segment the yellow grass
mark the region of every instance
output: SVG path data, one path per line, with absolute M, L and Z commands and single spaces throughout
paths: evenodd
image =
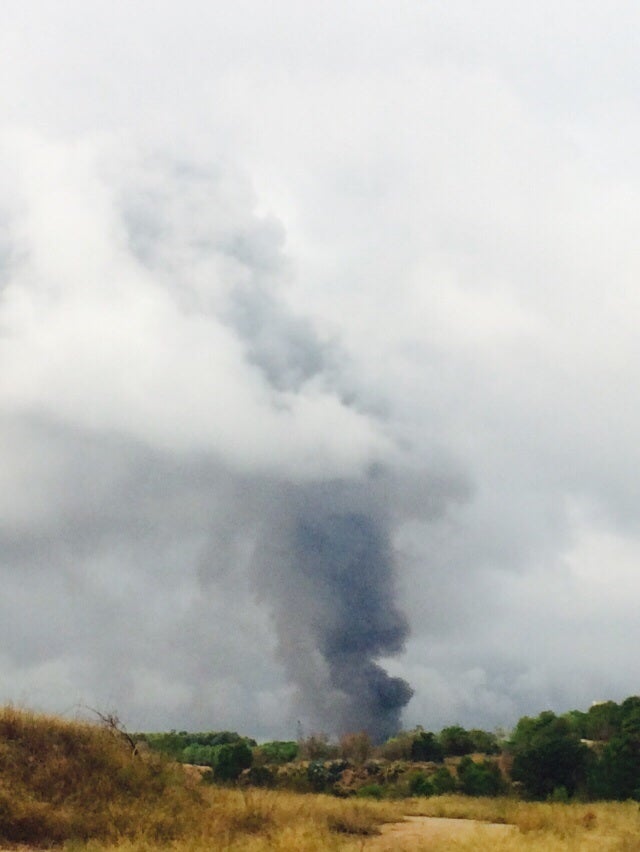
M 418 852 L 422 850 L 476 852 L 576 852 L 580 851 L 627 852 L 640 849 L 640 819 L 637 803 L 559 804 L 533 804 L 504 799 L 475 799 L 456 796 L 399 802 L 366 802 L 274 791 L 239 791 L 211 788 L 208 793 L 201 821 L 182 837 L 164 847 L 172 852 L 204 852 L 210 850 L 261 852 L 268 850 L 315 852 L 322 850 L 367 850 L 370 844 L 377 849 Z M 406 847 L 399 845 L 397 837 L 388 848 L 371 834 L 382 821 L 400 821 L 404 814 L 439 816 L 505 822 L 514 826 L 513 832 L 504 836 L 489 834 L 480 824 L 468 837 L 425 840 L 424 845 L 412 840 Z M 88 852 L 150 852 L 158 847 L 155 841 L 142 838 L 115 843 L 89 844 Z
M 622 852 L 640 851 L 640 816 L 637 803 L 533 804 L 510 799 L 480 799 L 452 796 L 382 802 L 277 791 L 216 788 L 198 783 L 180 767 L 173 766 L 151 754 L 138 756 L 111 730 L 5 708 L 0 710 L 0 847 L 18 843 L 39 846 L 65 845 L 68 852 L 202 852 L 214 850 L 233 852 L 348 850 L 435 850 L 565 852 L 583 850 Z M 401 821 L 404 815 L 458 818 L 513 825 L 512 832 L 490 834 L 481 824 L 462 837 L 448 836 L 403 845 L 395 833 L 392 846 L 386 846 L 386 835 L 376 837 L 380 824 Z

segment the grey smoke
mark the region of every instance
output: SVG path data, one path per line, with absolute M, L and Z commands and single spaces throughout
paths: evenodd
M 221 569 L 221 553 L 234 571 L 246 558 L 251 564 L 256 585 L 272 614 L 278 635 L 280 656 L 289 679 L 298 689 L 297 711 L 306 723 L 332 734 L 364 730 L 380 741 L 400 729 L 402 711 L 414 693 L 406 680 L 389 675 L 380 661 L 403 652 L 409 633 L 409 622 L 397 605 L 396 582 L 397 559 L 392 542 L 394 527 L 410 516 L 438 513 L 447 490 L 441 482 L 428 493 L 407 471 L 397 475 L 374 468 L 363 478 L 298 483 L 249 477 L 217 485 L 227 504 L 212 512 L 210 543 L 202 559 L 200 573 L 205 590 Z M 295 315 L 280 297 L 279 287 L 289 274 L 283 251 L 284 229 L 273 217 L 238 216 L 224 197 L 224 175 L 214 170 L 205 173 L 159 161 L 145 172 L 144 186 L 123 198 L 122 206 L 133 252 L 180 298 L 183 309 L 211 314 L 231 329 L 243 345 L 244 356 L 276 391 L 303 392 L 308 381 L 319 382 L 355 410 L 380 418 L 379 406 L 349 376 L 349 359 L 336 340 L 323 341 L 309 318 Z M 207 279 L 223 269 L 226 290 L 223 296 L 211 292 Z M 176 257 L 192 272 L 188 276 L 177 266 L 168 276 Z M 253 541 L 254 557 L 247 556 L 247 542 Z
M 282 658 L 288 673 L 300 689 L 303 707 L 315 723 L 332 733 L 365 730 L 377 741 L 399 729 L 401 712 L 413 693 L 406 681 L 389 676 L 377 660 L 402 652 L 408 633 L 408 622 L 397 606 L 395 595 L 395 570 L 388 515 L 380 504 L 378 483 L 372 480 L 361 482 L 331 482 L 283 487 L 278 495 L 275 516 L 264 526 L 257 548 L 256 568 L 259 584 L 275 615 Z

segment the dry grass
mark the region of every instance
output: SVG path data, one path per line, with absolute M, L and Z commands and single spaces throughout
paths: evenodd
M 209 806 L 204 814 L 198 832 L 191 837 L 191 849 L 208 848 L 231 850 L 308 850 L 361 848 L 364 839 L 377 833 L 379 824 L 401 818 L 401 811 L 394 804 L 357 800 L 344 800 L 329 796 L 263 790 L 247 791 L 216 788 L 209 788 L 208 794 Z
M 0 711 L 0 846 L 21 843 L 37 846 L 65 845 L 68 852 L 150 852 L 161 848 L 167 852 L 233 852 L 349 850 L 385 849 L 385 838 L 376 837 L 380 823 L 400 821 L 404 815 L 437 816 L 513 824 L 514 831 L 499 836 L 479 826 L 463 836 L 416 842 L 415 837 L 406 848 L 435 850 L 565 852 L 584 850 L 640 851 L 640 817 L 637 803 L 555 804 L 530 804 L 511 799 L 476 799 L 459 796 L 382 802 L 267 790 L 228 789 L 199 785 L 183 770 L 151 755 L 138 756 L 111 730 L 5 708 Z M 394 839 L 394 851 L 404 848 Z
M 167 852 L 203 852 L 213 850 L 228 852 L 259 852 L 266 850 L 317 852 L 324 850 L 360 850 L 366 848 L 366 840 L 377 833 L 379 823 L 401 819 L 401 811 L 394 805 L 374 802 L 346 801 L 327 796 L 260 790 L 247 792 L 233 789 L 210 788 L 204 792 L 207 800 L 196 821 L 183 836 L 165 845 Z M 88 852 L 145 852 L 158 849 L 159 844 L 152 839 L 141 836 L 135 839 L 123 839 L 116 843 L 93 842 L 84 847 Z
M 182 835 L 191 817 L 202 807 L 201 796 L 181 770 L 152 755 L 142 758 L 133 754 L 131 748 L 113 731 L 90 724 L 63 720 L 5 707 L 0 710 L 0 838 L 6 841 L 43 845 L 75 839 L 132 837 L 141 835 L 161 841 Z
M 529 804 L 506 799 L 475 799 L 456 796 L 399 802 L 373 802 L 335 799 L 327 796 L 261 790 L 249 792 L 211 788 L 199 822 L 182 837 L 166 845 L 167 852 L 204 852 L 209 849 L 230 852 L 262 852 L 266 850 L 317 852 L 324 850 L 365 851 L 369 848 L 409 852 L 457 850 L 461 852 L 582 852 L 631 852 L 640 850 L 640 819 L 636 803 L 602 803 L 593 805 Z M 373 833 L 381 822 L 400 821 L 404 814 L 442 816 L 503 822 L 514 825 L 514 832 L 501 836 L 490 833 L 481 825 L 462 837 L 430 838 L 421 845 L 413 835 L 405 847 L 396 835 L 388 848 Z M 150 852 L 159 846 L 154 840 L 142 838 L 133 841 L 124 840 L 114 844 L 89 844 L 88 852 Z
M 450 841 L 442 845 L 430 845 L 429 849 L 476 850 L 495 850 L 495 852 L 527 850 L 538 852 L 577 852 L 581 850 L 609 850 L 617 852 L 640 851 L 640 814 L 637 802 L 575 804 L 529 803 L 507 798 L 489 799 L 448 796 L 423 800 L 412 800 L 406 803 L 405 814 L 474 819 L 513 825 L 518 830 L 507 836 L 483 838 L 480 830 L 476 837 Z

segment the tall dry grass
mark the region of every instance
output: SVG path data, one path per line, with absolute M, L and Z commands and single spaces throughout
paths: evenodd
M 167 846 L 173 852 L 203 852 L 213 850 L 224 852 L 319 852 L 323 850 L 359 851 L 420 852 L 425 849 L 434 852 L 535 852 L 637 852 L 640 848 L 640 830 L 637 803 L 601 803 L 594 805 L 560 804 L 528 804 L 509 800 L 475 799 L 456 796 L 400 802 L 366 802 L 336 799 L 322 795 L 300 794 L 263 790 L 245 793 L 239 791 L 212 788 L 207 797 L 208 801 L 200 824 Z M 465 837 L 431 837 L 419 843 L 413 836 L 404 846 L 399 835 L 394 835 L 388 844 L 375 833 L 381 822 L 398 822 L 405 814 L 438 816 L 505 822 L 514 826 L 513 831 L 502 835 L 488 832 L 481 824 Z M 159 846 L 152 839 L 140 837 L 115 843 L 89 844 L 89 852 L 150 852 Z
M 6 841 L 39 844 L 60 843 L 71 839 L 112 838 L 143 836 L 163 841 L 181 835 L 202 806 L 201 797 L 194 784 L 185 783 L 184 772 L 154 755 L 141 757 L 133 753 L 129 745 L 114 731 L 94 725 L 35 714 L 6 706 L 0 710 L 0 837 Z
M 0 710 L 0 848 L 9 842 L 47 847 L 64 844 L 69 852 L 150 852 L 161 848 L 170 852 L 262 852 L 266 850 L 305 852 L 325 850 L 409 849 L 515 852 L 640 851 L 640 816 L 637 803 L 555 804 L 530 804 L 511 799 L 479 799 L 457 796 L 379 802 L 268 790 L 227 789 L 198 784 L 182 769 L 152 754 L 136 756 L 115 732 L 101 727 L 5 708 Z M 400 821 L 404 815 L 442 816 L 505 823 L 515 826 L 507 835 L 490 835 L 480 827 L 466 838 L 447 837 L 403 846 L 397 837 L 389 847 L 376 834 L 381 823 Z
M 446 849 L 485 852 L 520 852 L 526 850 L 541 852 L 572 852 L 606 850 L 613 852 L 640 852 L 640 811 L 636 802 L 604 802 L 584 804 L 536 803 L 524 802 L 509 798 L 469 798 L 461 796 L 447 796 L 407 802 L 404 809 L 406 814 L 469 819 L 513 825 L 515 831 L 505 836 L 486 835 L 480 830 L 472 837 L 429 844 L 427 848 L 435 850 Z

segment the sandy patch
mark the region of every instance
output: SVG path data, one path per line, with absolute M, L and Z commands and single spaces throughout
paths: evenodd
M 508 834 L 514 830 L 515 826 L 463 819 L 409 816 L 403 822 L 380 825 L 381 835 L 368 839 L 363 848 L 372 852 L 398 852 L 402 850 L 410 850 L 429 849 L 431 841 L 450 839 L 466 839 L 479 832 L 483 836 Z

